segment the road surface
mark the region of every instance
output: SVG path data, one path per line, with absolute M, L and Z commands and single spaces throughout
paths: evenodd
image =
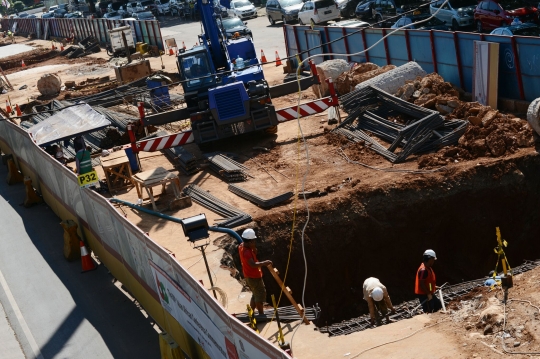
M 81 274 L 81 261 L 69 262 L 63 257 L 63 229 L 59 224 L 60 220 L 45 203 L 27 209 L 21 205 L 25 196 L 24 186 L 20 184 L 8 186 L 3 179 L 7 176 L 6 166 L 0 164 L 0 241 L 0 318 L 4 317 L 1 306 L 5 310 L 7 321 L 0 320 L 1 358 L 22 358 L 21 349 L 28 358 L 132 358 L 160 358 L 158 334 L 132 301 L 127 298 L 113 283 L 113 279 L 102 264 L 98 270 Z M 14 332 L 19 343 L 13 341 Z

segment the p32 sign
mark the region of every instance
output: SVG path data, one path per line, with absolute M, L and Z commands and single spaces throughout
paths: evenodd
M 78 178 L 78 182 L 80 186 L 80 187 L 84 188 L 92 186 L 98 184 L 99 182 L 98 176 L 96 171 L 94 169 L 93 171 L 83 174 L 79 175 Z

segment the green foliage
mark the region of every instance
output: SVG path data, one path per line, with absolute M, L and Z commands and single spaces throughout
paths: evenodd
M 34 0 L 22 0 L 22 1 L 26 7 L 32 7 L 34 4 Z
M 24 7 L 25 7 L 24 3 L 20 1 L 17 1 L 13 3 L 13 6 L 14 10 L 19 12 L 23 11 Z

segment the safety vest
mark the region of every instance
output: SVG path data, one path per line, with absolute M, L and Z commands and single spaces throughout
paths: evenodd
M 424 264 L 425 263 L 422 263 L 417 271 L 416 277 L 415 288 L 415 294 L 419 294 L 424 295 L 428 294 L 423 291 L 420 285 L 419 274 L 421 270 L 426 270 L 428 275 L 426 279 L 425 280 L 426 288 L 431 289 L 430 294 L 434 293 L 435 291 L 436 281 L 436 277 L 434 272 L 432 268 L 426 268 Z
M 91 162 L 91 156 L 90 151 L 84 150 L 77 152 L 76 157 L 78 159 L 79 163 L 79 174 L 84 174 L 92 171 L 93 170 Z
M 248 260 L 245 256 L 245 252 L 249 251 L 255 263 L 256 262 L 258 261 L 255 254 L 251 249 L 244 246 L 244 243 L 241 243 L 238 248 L 243 271 L 244 277 L 249 278 L 262 278 L 263 274 L 260 268 L 254 268 L 249 265 Z

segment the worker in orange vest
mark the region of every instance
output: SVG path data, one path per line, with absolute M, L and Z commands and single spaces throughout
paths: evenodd
M 432 313 L 437 311 L 442 308 L 440 301 L 434 294 L 438 288 L 436 285 L 436 277 L 432 267 L 437 259 L 434 250 L 429 249 L 424 252 L 423 258 L 423 262 L 417 271 L 415 286 L 415 292 L 422 306 L 424 313 Z
M 240 258 L 242 265 L 243 274 L 247 284 L 253 293 L 250 302 L 251 309 L 257 308 L 259 315 L 264 315 L 264 311 L 263 304 L 266 299 L 266 291 L 262 276 L 263 276 L 261 268 L 272 264 L 271 260 L 267 260 L 259 262 L 257 258 L 257 249 L 255 243 L 256 235 L 254 229 L 245 229 L 242 235 L 244 242 L 238 246 Z

